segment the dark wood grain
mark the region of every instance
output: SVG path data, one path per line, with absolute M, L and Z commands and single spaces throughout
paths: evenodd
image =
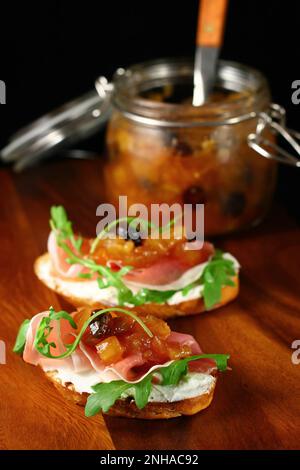
M 28 181 L 28 192 L 17 193 L 16 183 L 8 172 L 2 171 L 0 175 L 0 184 L 2 197 L 0 223 L 1 237 L 0 260 L 0 303 L 1 315 L 0 338 L 5 340 L 7 349 L 7 365 L 0 365 L 0 414 L 0 448 L 5 449 L 114 449 L 113 442 L 101 415 L 91 420 L 86 420 L 81 410 L 69 403 L 63 401 L 54 388 L 45 378 L 40 370 L 23 363 L 21 359 L 11 352 L 18 327 L 22 319 L 30 317 L 36 312 L 52 306 L 59 307 L 59 302 L 55 295 L 39 284 L 34 277 L 32 266 L 35 257 L 45 244 L 45 238 L 39 246 L 39 228 L 46 237 L 48 213 L 46 206 L 42 218 L 42 207 L 36 212 L 35 202 L 41 202 L 42 196 L 37 190 L 35 198 L 30 190 L 35 186 Z M 47 194 L 47 184 L 44 190 Z
M 7 342 L 7 365 L 0 365 L 0 449 L 111 449 L 115 447 L 119 449 L 286 449 L 299 448 L 300 404 L 300 367 L 291 363 L 291 341 L 300 338 L 299 276 L 300 256 L 300 229 L 282 208 L 274 207 L 267 220 L 257 229 L 221 240 L 217 244 L 235 254 L 242 264 L 240 297 L 227 307 L 197 317 L 172 321 L 173 328 L 179 331 L 193 333 L 206 352 L 226 352 L 230 354 L 232 370 L 220 377 L 213 403 L 207 410 L 193 417 L 161 422 L 150 422 L 104 417 L 84 418 L 83 409 L 65 402 L 39 370 L 26 364 L 10 352 L 20 321 L 51 305 L 69 307 L 38 282 L 33 273 L 32 265 L 36 256 L 45 250 L 48 229 L 49 205 L 60 202 L 66 206 L 78 229 L 85 234 L 94 235 L 97 218 L 94 211 L 103 198 L 100 161 L 62 161 L 48 163 L 20 175 L 13 175 L 4 169 L 0 173 L 1 203 L 0 214 L 1 245 L 0 250 L 0 307 L 1 311 L 0 338 Z

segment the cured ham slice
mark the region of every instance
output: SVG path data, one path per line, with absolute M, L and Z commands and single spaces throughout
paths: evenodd
M 171 259 L 167 257 L 149 267 L 142 269 L 136 269 L 129 272 L 125 277 L 126 280 L 144 285 L 144 284 L 153 285 L 159 285 L 168 284 L 173 281 L 177 279 L 188 269 L 188 265 L 184 264 L 176 259 Z
M 203 353 L 199 345 L 193 336 L 186 334 L 179 333 L 175 332 L 171 332 L 170 336 L 168 337 L 167 342 L 172 343 L 178 343 L 182 345 L 188 345 L 191 349 L 192 355 L 199 355 Z M 194 372 L 210 373 L 217 369 L 216 364 L 214 360 L 209 358 L 203 358 L 198 360 L 192 361 L 189 364 L 189 371 Z
M 193 355 L 197 355 L 202 354 L 202 351 L 199 345 L 193 336 L 190 335 L 171 331 L 171 332 L 167 340 L 168 343 L 176 343 L 182 345 L 186 345 L 190 347 Z
M 119 361 L 113 365 L 113 367 L 104 365 L 96 351 L 92 348 L 87 346 L 83 343 L 80 343 L 80 349 L 84 352 L 85 356 L 89 359 L 91 367 L 97 372 L 99 372 L 105 379 L 104 381 L 119 379 L 130 381 L 140 379 L 141 375 L 137 375 L 132 371 L 135 367 L 144 365 L 145 361 L 140 353 L 130 355 L 126 358 Z
M 34 339 L 41 321 L 45 317 L 50 313 L 46 311 L 40 313 L 33 317 L 28 328 L 26 338 L 26 342 L 23 354 L 24 361 L 34 365 L 39 365 L 45 370 L 55 370 L 56 367 L 72 370 L 76 373 L 88 372 L 92 370 L 99 374 L 99 382 L 107 382 L 120 379 L 130 382 L 137 382 L 143 379 L 146 375 L 155 370 L 169 365 L 172 361 L 162 364 L 150 364 L 148 365 L 140 352 L 134 353 L 109 366 L 105 365 L 101 360 L 95 348 L 84 343 L 80 342 L 77 348 L 71 355 L 66 358 L 61 359 L 49 358 L 43 356 L 34 348 Z M 71 344 L 74 340 L 76 332 L 67 320 L 63 319 L 60 322 L 54 321 L 50 323 L 52 330 L 47 340 L 56 344 L 55 348 L 51 347 L 50 349 L 52 356 L 58 356 L 65 352 L 65 348 L 63 344 Z M 190 335 L 176 332 L 171 332 L 166 341 L 171 344 L 186 345 L 190 347 L 193 355 L 201 354 L 202 352 L 200 347 L 196 340 Z M 215 361 L 208 359 L 201 359 L 193 362 L 192 370 L 205 373 L 208 373 L 216 368 Z
M 169 257 L 164 257 L 158 262 L 149 267 L 141 269 L 135 269 L 129 272 L 125 277 L 126 280 L 132 282 L 143 285 L 162 285 L 171 283 L 181 277 L 191 266 L 187 263 L 175 258 L 173 259 Z M 197 258 L 198 264 L 205 263 L 214 252 L 214 248 L 212 244 L 205 242 Z M 188 249 L 188 243 L 186 243 L 187 251 Z
M 74 264 L 70 265 L 67 261 L 68 256 L 66 252 L 62 248 L 58 246 L 55 233 L 52 230 L 49 236 L 47 246 L 53 265 L 53 267 L 57 274 L 60 276 L 68 278 L 76 278 L 81 273 L 85 273 L 89 272 L 85 267 L 80 264 Z M 71 246 L 70 242 L 67 241 L 66 243 L 73 252 L 75 248 Z
M 191 372 L 195 372 L 209 374 L 217 370 L 216 362 L 212 359 L 208 358 L 204 358 L 202 359 L 201 359 L 189 362 L 189 371 Z
M 163 285 L 171 283 L 179 278 L 191 267 L 189 263 L 179 259 L 168 256 L 164 256 L 160 260 L 145 268 L 134 269 L 125 276 L 123 280 L 143 285 Z M 78 278 L 79 274 L 89 273 L 89 270 L 80 264 L 74 264 L 70 265 L 67 261 L 69 255 L 57 244 L 55 231 L 51 231 L 48 240 L 48 250 L 53 266 L 55 272 L 58 276 L 71 279 Z M 213 254 L 214 250 L 213 246 L 209 243 L 205 242 L 197 257 L 198 263 L 204 263 Z M 115 271 L 118 271 L 122 266 L 121 260 L 110 260 L 105 264 Z M 65 242 L 75 255 L 79 255 L 68 240 Z M 189 243 L 185 243 L 188 251 Z
M 34 316 L 31 321 L 27 333 L 25 346 L 23 354 L 23 358 L 25 362 L 35 365 L 39 365 L 43 368 L 53 368 L 58 366 L 61 367 L 66 367 L 74 369 L 74 371 L 79 373 L 90 369 L 90 363 L 84 354 L 83 354 L 78 347 L 71 356 L 63 359 L 55 359 L 42 356 L 34 347 L 34 340 L 39 325 L 43 318 L 49 315 L 49 311 L 45 311 Z M 74 336 L 75 331 L 67 320 L 62 319 L 60 323 L 61 336 L 59 335 L 58 326 L 58 322 L 53 322 L 53 329 L 47 339 L 49 343 L 53 342 L 56 344 L 56 348 L 51 347 L 50 351 L 53 356 L 58 356 L 65 352 L 65 349 L 62 342 L 68 343 L 72 342 L 71 340 Z

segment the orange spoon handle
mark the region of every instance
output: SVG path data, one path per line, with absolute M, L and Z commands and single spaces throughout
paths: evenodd
M 198 20 L 196 42 L 196 46 L 204 46 L 219 47 L 222 42 L 224 25 L 226 12 L 227 8 L 228 0 L 201 0 L 199 11 Z

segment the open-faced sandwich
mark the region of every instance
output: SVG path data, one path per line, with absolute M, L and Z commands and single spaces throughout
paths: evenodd
M 233 256 L 215 249 L 212 244 L 205 241 L 201 249 L 188 249 L 189 241 L 183 236 L 179 239 L 171 235 L 169 239 L 141 239 L 120 231 L 115 239 L 103 237 L 101 233 L 94 239 L 83 238 L 73 233 L 72 226 L 63 207 L 58 206 L 51 209 L 51 231 L 48 241 L 48 252 L 37 259 L 34 266 L 36 275 L 44 283 L 77 307 L 87 305 L 95 308 L 100 304 L 115 306 L 138 307 L 139 312 L 150 313 L 161 318 L 194 314 L 222 306 L 236 297 L 239 289 L 239 282 L 238 278 L 239 264 Z
M 161 419 L 194 414 L 209 406 L 213 397 L 218 371 L 226 371 L 229 356 L 222 354 L 203 354 L 196 340 L 190 335 L 171 331 L 169 327 L 163 320 L 148 314 L 138 316 L 133 310 L 114 307 L 95 311 L 89 308 L 82 308 L 71 314 L 64 311 L 55 312 L 53 308 L 36 315 L 30 320 L 25 320 L 20 328 L 13 351 L 22 355 L 25 362 L 40 366 L 48 377 L 65 397 L 81 405 L 85 405 L 85 414 L 89 417 L 101 412 L 116 416 L 150 419 Z

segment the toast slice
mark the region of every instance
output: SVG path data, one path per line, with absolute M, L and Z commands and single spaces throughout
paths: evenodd
M 142 410 L 138 409 L 134 401 L 129 398 L 122 400 L 117 400 L 115 404 L 111 407 L 107 414 L 111 416 L 130 418 L 147 419 L 151 420 L 158 419 L 167 419 L 179 417 L 185 415 L 193 415 L 208 407 L 212 401 L 216 383 L 216 377 L 209 391 L 201 395 L 175 402 L 150 402 Z M 48 379 L 50 380 L 63 396 L 64 398 L 81 406 L 85 406 L 88 397 L 88 393 L 78 393 L 72 383 L 63 384 L 57 376 L 57 371 L 49 371 L 45 373 Z
M 50 255 L 46 253 L 35 260 L 34 271 L 38 278 L 48 287 L 63 297 L 72 305 L 76 307 L 86 306 L 94 308 L 98 308 L 100 305 L 115 306 L 106 302 L 102 292 L 95 280 L 70 279 L 62 279 L 53 272 Z M 165 319 L 183 316 L 199 314 L 206 311 L 203 299 L 198 299 L 190 300 L 173 305 L 165 304 L 148 303 L 134 308 L 136 311 L 145 314 L 151 314 L 160 318 Z M 237 274 L 233 279 L 235 286 L 223 286 L 221 301 L 211 309 L 215 309 L 225 305 L 237 297 L 239 290 L 239 279 Z

